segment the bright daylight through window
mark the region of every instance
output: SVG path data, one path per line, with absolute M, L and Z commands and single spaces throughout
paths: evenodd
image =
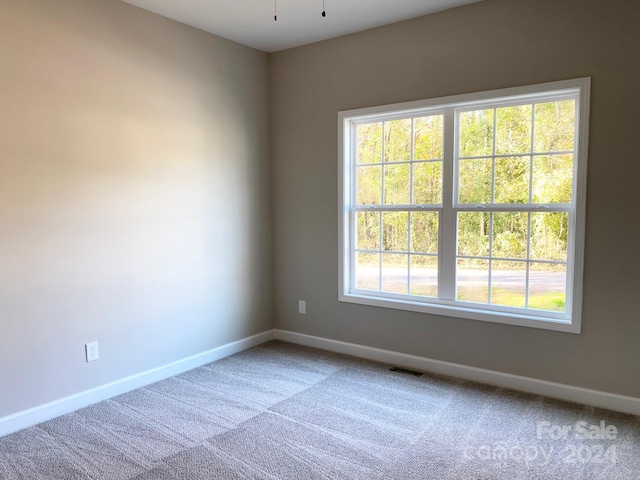
M 357 303 L 579 333 L 580 328 L 587 157 L 589 79 L 579 79 L 429 100 L 340 112 L 340 300 Z

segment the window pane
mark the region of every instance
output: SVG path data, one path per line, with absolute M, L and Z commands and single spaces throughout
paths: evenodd
M 564 312 L 566 308 L 566 265 L 562 264 L 549 264 L 533 262 L 530 265 L 529 294 L 529 308 L 552 311 Z
M 472 160 L 459 160 L 459 203 L 464 204 L 472 204 L 491 203 L 492 199 L 492 159 L 476 159 Z
M 366 250 L 378 250 L 380 243 L 380 212 L 357 212 L 357 249 Z
M 410 294 L 415 295 L 433 297 L 438 297 L 438 256 L 410 255 Z
M 531 133 L 532 111 L 532 105 L 524 105 L 520 106 L 506 107 L 496 109 L 496 155 L 502 155 L 529 153 L 531 150 Z
M 489 251 L 490 214 L 481 212 L 458 212 L 458 255 L 463 256 L 479 256 L 488 257 Z
M 408 255 L 396 254 L 390 254 L 382 253 L 382 291 L 393 293 L 406 294 L 408 293 Z
M 442 161 L 418 163 L 413 164 L 413 204 L 441 204 L 442 192 Z
M 575 188 L 584 182 L 581 146 L 588 140 L 582 133 L 586 126 L 588 78 L 434 99 L 339 112 L 341 151 L 340 160 L 343 204 L 338 212 L 341 226 L 340 301 L 426 312 L 452 313 L 465 318 L 540 327 L 569 332 L 579 332 L 579 318 L 571 316 L 571 306 L 582 301 L 582 282 L 573 280 L 583 269 L 584 189 Z
M 497 158 L 495 162 L 495 185 L 494 202 L 507 204 L 522 203 L 529 203 L 530 162 L 530 156 L 524 157 L 517 157 Z
M 492 257 L 526 259 L 527 255 L 527 246 L 528 214 L 520 212 L 515 213 L 507 212 L 495 212 L 493 215 L 493 230 Z
M 552 260 L 567 261 L 567 242 L 568 220 L 568 214 L 564 212 L 552 212 L 548 213 L 531 213 L 531 233 L 530 258 L 537 260 Z
M 439 212 L 411 212 L 411 252 L 438 254 Z
M 566 155 L 534 156 L 533 163 L 533 203 L 571 203 L 572 199 L 573 159 L 573 155 L 568 154 Z
M 374 290 L 378 291 L 380 287 L 379 277 L 380 273 L 380 254 L 376 253 L 370 253 L 356 252 L 355 273 L 355 286 L 359 289 Z
M 411 161 L 411 119 L 404 119 L 385 122 L 384 127 L 385 162 L 392 162 Z
M 382 163 L 382 122 L 378 123 L 362 124 L 357 126 L 357 158 L 356 162 L 359 164 Z
M 414 119 L 414 136 L 415 140 L 414 153 L 414 160 L 424 160 L 439 159 L 443 157 L 443 115 L 433 115 L 435 116 L 419 117 Z
M 458 300 L 479 303 L 488 303 L 488 291 L 489 263 L 487 260 L 467 259 L 458 259 L 456 273 L 456 294 Z
M 357 197 L 356 201 L 358 205 L 362 205 L 381 204 L 382 176 L 382 166 L 365 166 L 363 167 L 357 167 Z
M 488 156 L 493 154 L 494 109 L 487 110 L 478 110 L 465 112 L 461 112 L 459 116 L 459 128 L 460 134 L 459 157 L 484 156 Z
M 383 242 L 382 249 L 386 251 L 404 252 L 408 252 L 408 212 L 382 212 L 383 228 Z
M 574 147 L 575 113 L 575 100 L 568 100 L 564 101 L 538 104 L 535 107 L 535 130 L 534 137 L 535 152 L 548 152 L 573 151 Z
M 410 164 L 403 164 L 399 165 L 384 165 L 385 176 L 384 181 L 384 203 L 388 205 L 397 205 L 399 204 L 406 205 L 410 203 Z
M 516 307 L 525 307 L 526 277 L 526 262 L 519 262 L 492 261 L 491 267 L 491 304 L 498 305 Z

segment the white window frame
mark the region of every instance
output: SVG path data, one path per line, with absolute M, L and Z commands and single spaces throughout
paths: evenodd
M 338 177 L 339 237 L 339 301 L 381 307 L 551 330 L 579 334 L 581 330 L 584 243 L 585 231 L 589 104 L 590 98 L 590 77 L 560 81 L 402 103 L 343 111 L 338 113 L 339 159 Z M 456 301 L 448 291 L 450 300 L 442 299 L 442 285 L 451 285 L 455 270 L 452 266 L 443 267 L 443 258 L 455 258 L 456 242 L 455 213 L 460 206 L 456 205 L 455 179 L 456 137 L 455 112 L 465 110 L 536 101 L 540 99 L 565 99 L 568 95 L 576 99 L 576 123 L 574 145 L 574 168 L 572 205 L 562 207 L 569 213 L 569 228 L 567 270 L 566 313 L 561 313 Z M 354 212 L 355 200 L 355 126 L 359 123 L 372 122 L 430 114 L 444 113 L 443 184 L 438 258 L 440 262 L 438 283 L 441 298 L 396 295 L 352 288 L 354 272 L 355 228 Z M 464 210 L 482 210 L 487 207 L 477 205 L 464 205 Z M 528 206 L 529 211 L 535 211 L 538 206 Z M 517 205 L 513 210 L 522 211 L 522 205 Z M 538 211 L 546 211 L 544 206 L 540 206 Z M 505 211 L 502 205 L 498 210 Z M 450 232 L 442 231 L 448 227 Z

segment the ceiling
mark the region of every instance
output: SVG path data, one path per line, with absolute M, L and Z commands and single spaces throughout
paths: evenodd
M 474 3 L 481 0 L 324 0 L 326 17 L 322 18 L 323 0 L 123 0 L 128 3 L 248 46 L 268 52 L 277 51 L 433 13 L 466 4 Z M 274 21 L 274 4 L 277 1 L 277 21 Z

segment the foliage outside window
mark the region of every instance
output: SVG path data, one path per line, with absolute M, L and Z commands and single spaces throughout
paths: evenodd
M 344 301 L 579 333 L 580 327 L 589 78 L 343 112 L 339 114 L 341 143 L 340 254 L 340 299 Z

